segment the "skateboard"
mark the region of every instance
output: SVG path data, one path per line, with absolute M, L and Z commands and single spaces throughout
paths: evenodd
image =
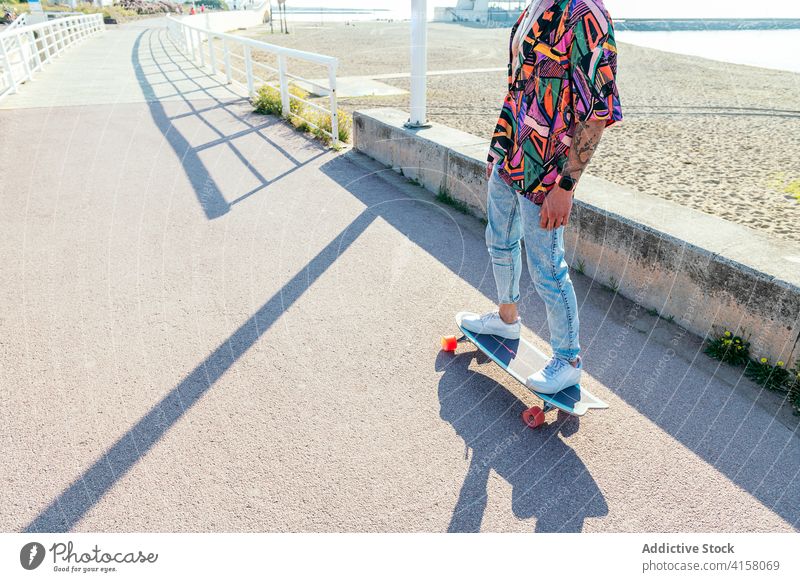
M 447 352 L 455 352 L 458 344 L 467 341 L 472 343 L 521 384 L 506 388 L 528 407 L 522 414 L 522 419 L 529 428 L 536 428 L 544 424 L 546 411 L 557 409 L 574 416 L 582 416 L 592 409 L 606 409 L 609 405 L 593 395 L 587 390 L 576 384 L 552 395 L 538 393 L 527 387 L 526 378 L 544 366 L 549 359 L 546 355 L 524 339 L 511 340 L 488 334 L 476 334 L 462 327 L 459 318 L 456 322 L 462 333 L 462 337 L 446 336 L 441 339 L 442 349 Z M 543 402 L 542 406 L 531 406 L 533 395 Z

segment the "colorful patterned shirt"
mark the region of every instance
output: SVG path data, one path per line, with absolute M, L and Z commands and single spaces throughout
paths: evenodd
M 623 119 L 616 82 L 617 54 L 612 21 L 601 0 L 548 0 L 550 5 L 532 25 L 517 56 L 521 64 L 514 75 L 511 46 L 509 51 L 508 90 L 491 142 L 488 159 L 490 163 L 499 163 L 498 174 L 511 186 L 536 204 L 542 204 L 567 161 L 576 121 L 606 120 L 606 127 Z M 511 43 L 526 13 L 527 7 L 511 30 Z

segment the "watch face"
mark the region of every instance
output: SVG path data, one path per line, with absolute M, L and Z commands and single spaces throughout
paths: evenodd
M 576 183 L 574 181 L 571 177 L 563 176 L 559 182 L 559 187 L 566 190 L 571 191 Z

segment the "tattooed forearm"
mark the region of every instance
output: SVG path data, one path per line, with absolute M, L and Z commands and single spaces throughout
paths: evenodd
M 563 174 L 572 178 L 577 182 L 583 172 L 588 165 L 599 143 L 607 122 L 603 120 L 593 120 L 577 123 L 570 150 L 569 156 L 564 168 Z

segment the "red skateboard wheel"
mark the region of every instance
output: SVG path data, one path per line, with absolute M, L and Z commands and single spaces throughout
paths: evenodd
M 535 406 L 526 410 L 522 414 L 522 418 L 523 420 L 529 428 L 537 428 L 545 423 L 545 415 L 541 408 L 537 406 Z
M 456 350 L 458 342 L 456 336 L 444 336 L 441 340 L 441 346 L 443 351 L 449 352 L 453 352 Z

